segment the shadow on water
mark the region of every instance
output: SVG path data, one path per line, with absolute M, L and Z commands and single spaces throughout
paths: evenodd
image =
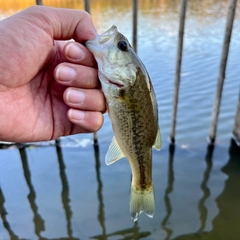
M 198 208 L 200 213 L 201 227 L 197 232 L 183 235 L 174 238 L 174 240 L 203 239 L 212 240 L 219 239 L 217 240 L 228 239 L 239 239 L 240 233 L 240 227 L 239 229 L 240 221 L 240 204 L 239 206 L 240 198 L 240 178 L 239 174 L 240 170 L 240 148 L 233 139 L 231 141 L 229 151 L 229 160 L 222 170 L 228 177 L 226 181 L 225 186 L 221 194 L 217 197 L 216 201 L 219 211 L 218 215 L 214 218 L 212 222 L 213 226 L 212 230 L 208 232 L 203 232 L 207 217 L 207 210 L 204 204 L 206 200 L 210 195 L 210 191 L 207 184 L 210 174 L 212 167 L 212 161 L 213 147 L 209 145 L 207 152 L 205 160 L 207 165 L 201 186 L 203 193 L 203 197 L 199 200 Z

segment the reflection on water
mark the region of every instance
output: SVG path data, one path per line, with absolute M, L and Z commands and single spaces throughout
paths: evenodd
M 99 234 L 93 235 L 89 232 L 84 234 L 88 237 L 79 237 L 79 225 L 76 229 L 77 220 L 73 217 L 75 213 L 72 209 L 72 204 L 81 199 L 71 199 L 71 191 L 75 191 L 75 189 L 79 183 L 75 183 L 73 190 L 69 185 L 66 162 L 71 159 L 64 160 L 63 150 L 60 145 L 56 146 L 57 166 L 59 168 L 60 178 L 62 208 L 64 213 L 60 216 L 65 218 L 66 222 L 65 229 L 66 227 L 66 236 L 61 236 L 53 237 L 43 236 L 47 226 L 37 202 L 37 199 L 42 197 L 36 191 L 32 179 L 28 156 L 31 156 L 31 149 L 23 148 L 19 148 L 20 160 L 22 164 L 23 174 L 29 192 L 26 196 L 29 203 L 29 211 L 32 212 L 35 237 L 31 235 L 31 239 L 101 239 L 103 240 L 110 239 L 194 239 L 238 239 L 240 236 L 240 231 L 239 227 L 240 221 L 240 209 L 239 205 L 240 197 L 239 189 L 240 179 L 239 173 L 240 169 L 240 149 L 232 139 L 228 152 L 230 160 L 221 168 L 222 174 L 226 174 L 227 178 L 222 190 L 216 199 L 215 203 L 218 209 L 218 213 L 211 219 L 212 227 L 209 231 L 205 231 L 209 221 L 209 212 L 211 208 L 207 202 L 209 198 L 212 198 L 211 187 L 208 185 L 213 171 L 217 171 L 218 166 L 214 166 L 214 161 L 217 161 L 216 157 L 224 155 L 222 149 L 215 149 L 211 146 L 206 148 L 205 164 L 205 168 L 202 170 L 203 174 L 200 182 L 196 182 L 195 187 L 199 187 L 201 191 L 196 209 L 198 210 L 199 225 L 197 230 L 192 232 L 191 223 L 188 223 L 190 228 L 185 230 L 185 234 L 178 235 L 176 230 L 178 210 L 175 202 L 171 196 L 177 190 L 175 186 L 176 177 L 174 172 L 174 161 L 181 161 L 180 157 L 176 155 L 174 147 L 170 145 L 166 166 L 168 169 L 166 185 L 162 199 L 164 205 L 164 209 L 157 209 L 154 217 L 147 229 L 142 225 L 142 221 L 145 222 L 148 220 L 140 218 L 139 222 L 133 223 L 129 220 L 126 228 L 122 228 L 123 223 L 114 227 L 109 223 L 116 220 L 117 216 L 106 215 L 106 206 L 109 209 L 106 198 L 107 194 L 104 191 L 104 182 L 102 178 L 101 167 L 101 156 L 98 146 L 94 147 L 95 159 L 95 169 L 97 184 L 97 189 L 96 196 L 98 199 L 98 208 L 95 213 L 96 218 L 89 219 L 92 223 L 92 232 L 98 229 Z M 7 201 L 4 195 L 4 191 L 12 191 L 9 189 L 0 187 L 0 214 L 2 221 L 2 227 L 0 224 L 0 239 L 22 239 L 17 232 L 15 232 L 14 227 L 17 223 L 12 217 L 8 218 L 8 212 Z M 165 211 L 166 214 L 162 216 L 159 232 L 160 230 L 166 237 L 160 238 L 155 233 L 157 224 L 159 217 L 159 213 Z M 118 207 L 118 214 L 122 215 L 122 206 L 111 206 L 110 209 Z M 130 219 L 129 214 L 123 218 Z M 52 193 L 47 193 L 46 196 L 50 197 Z M 14 187 L 19 187 L 17 181 Z M 16 206 L 21 209 L 21 203 Z M 92 184 L 86 183 L 87 186 L 93 186 Z M 14 201 L 14 199 L 9 199 L 9 202 Z M 91 209 L 86 209 L 86 212 L 91 211 Z M 25 224 L 30 227 L 30 222 Z M 2 166 L 0 171 L 4 171 Z M 84 174 L 84 169 L 80 174 Z M 58 213 L 61 209 L 56 209 Z M 78 150 L 84 151 L 82 148 Z M 3 159 L 0 163 L 4 163 Z M 173 220 L 174 224 L 170 224 Z M 122 191 L 120 186 L 119 191 Z M 215 191 L 213 187 L 212 191 Z
M 62 151 L 60 146 L 59 143 L 56 146 L 56 148 L 58 159 L 59 168 L 60 176 L 62 187 L 61 198 L 62 196 L 62 203 L 65 213 L 65 215 L 67 223 L 67 234 L 70 239 L 73 239 L 72 232 L 71 221 L 72 213 L 70 205 L 71 199 L 70 201 L 69 192 L 69 187 L 66 173 L 65 171 L 66 167 L 63 160 Z
M 31 180 L 31 175 L 28 164 L 27 155 L 25 149 L 26 148 L 20 148 L 19 151 L 21 159 L 23 169 L 24 177 L 26 181 L 27 185 L 29 189 L 28 199 L 31 207 L 31 209 L 34 215 L 33 221 L 35 226 L 35 233 L 40 239 L 41 237 L 40 233 L 45 230 L 44 221 L 38 212 L 38 208 L 36 203 L 35 200 L 36 198 L 36 194 L 33 186 Z
M 192 239 L 239 239 L 240 235 L 240 231 L 239 227 L 240 221 L 240 209 L 239 204 L 240 198 L 240 194 L 239 190 L 240 186 L 240 178 L 239 174 L 240 170 L 240 149 L 237 145 L 234 140 L 231 140 L 229 151 L 229 160 L 222 170 L 228 177 L 225 184 L 224 188 L 221 194 L 217 197 L 216 201 L 219 211 L 217 215 L 213 220 L 213 229 L 209 232 L 204 232 L 202 226 L 197 232 L 179 236 L 173 239 L 179 240 Z M 209 177 L 210 172 L 212 167 L 211 153 L 210 156 L 206 157 L 207 163 L 207 167 L 204 176 L 202 184 L 202 189 Z M 207 214 L 207 209 L 199 207 L 200 215 L 204 214 L 204 218 L 203 222 L 205 225 L 205 221 Z M 210 195 L 210 190 L 204 186 L 204 196 L 204 202 Z
M 8 233 L 9 237 L 13 240 L 15 240 L 19 239 L 17 235 L 13 232 L 8 221 L 6 217 L 7 216 L 7 212 L 4 206 L 5 200 L 1 187 L 0 188 L 0 214 L 3 224 L 4 227 Z
M 156 210 L 154 218 L 150 219 L 142 215 L 137 223 L 132 223 L 129 213 L 130 166 L 124 159 L 107 168 L 104 162 L 104 157 L 112 137 L 109 118 L 106 116 L 104 126 L 99 132 L 99 145 L 92 146 L 92 135 L 81 135 L 63 139 L 54 146 L 42 145 L 25 147 L 18 145 L 19 149 L 3 145 L 0 154 L 0 239 L 82 239 L 146 239 L 150 240 L 169 239 L 204 239 L 213 240 L 240 239 L 240 173 L 240 151 L 233 141 L 229 144 L 235 114 L 239 88 L 239 40 L 240 26 L 239 22 L 240 2 L 237 8 L 221 110 L 217 143 L 216 148 L 206 147 L 205 139 L 207 135 L 215 90 L 225 24 L 228 0 L 205 0 L 199 1 L 189 0 L 188 4 L 184 44 L 184 52 L 177 133 L 177 147 L 169 146 L 167 139 L 169 135 L 173 84 L 175 65 L 178 19 L 178 8 L 179 0 L 140 0 L 138 7 L 138 52 L 148 70 L 155 88 L 159 107 L 163 144 L 161 152 L 153 152 L 153 177 L 155 189 Z M 131 1 L 123 1 L 109 0 L 105 1 L 91 0 L 91 11 L 96 28 L 100 33 L 115 23 L 128 38 L 132 40 L 132 18 Z M 34 5 L 35 1 L 27 1 L 10 0 L 0 2 L 0 19 L 5 17 L 30 5 Z M 73 0 L 43 0 L 44 5 L 84 9 L 83 1 Z
M 173 167 L 174 153 L 175 148 L 174 145 L 170 145 L 169 147 L 169 151 L 168 168 L 168 180 L 167 185 L 164 196 L 164 199 L 166 211 L 166 215 L 163 219 L 161 223 L 161 224 L 163 228 L 166 231 L 167 237 L 164 239 L 169 240 L 173 232 L 171 228 L 167 227 L 167 224 L 171 215 L 172 211 L 172 208 L 169 196 L 172 192 L 173 191 L 174 179 L 174 171 Z
M 201 189 L 203 193 L 203 195 L 201 199 L 200 198 L 198 206 L 200 217 L 200 219 L 201 225 L 199 229 L 199 232 L 202 232 L 205 228 L 205 226 L 207 218 L 207 213 L 208 215 L 207 209 L 205 205 L 206 200 L 210 197 L 210 190 L 208 187 L 208 180 L 209 180 L 212 167 L 212 156 L 214 148 L 212 145 L 209 145 L 207 151 L 205 159 L 206 166 L 206 170 L 204 172 L 203 176 L 203 180 L 201 184 Z

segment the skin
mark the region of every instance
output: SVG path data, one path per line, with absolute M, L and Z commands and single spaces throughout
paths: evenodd
M 105 111 L 105 100 L 101 91 L 97 75 L 97 66 L 92 54 L 81 44 L 90 39 L 94 39 L 96 35 L 96 31 L 92 22 L 90 15 L 83 11 L 64 9 L 60 9 L 38 6 L 34 6 L 5 19 L 0 22 L 0 116 L 0 141 L 7 141 L 18 142 L 50 140 L 62 136 L 79 133 L 84 133 L 97 131 L 103 125 L 103 114 Z M 68 41 L 73 38 L 76 41 Z

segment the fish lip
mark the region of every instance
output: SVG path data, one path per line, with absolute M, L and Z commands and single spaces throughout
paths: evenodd
M 87 49 L 93 53 L 97 51 L 97 52 L 100 51 L 100 47 L 98 45 L 97 43 L 96 45 L 97 41 L 97 36 L 95 39 L 89 40 L 85 42 L 85 45 Z
M 97 35 L 95 39 L 89 40 L 85 42 L 86 47 L 93 53 L 96 54 L 102 51 L 103 45 L 103 44 L 107 42 L 111 39 L 113 39 L 116 34 L 117 30 L 118 31 L 116 26 L 114 24 L 112 27 L 103 33 L 99 35 Z

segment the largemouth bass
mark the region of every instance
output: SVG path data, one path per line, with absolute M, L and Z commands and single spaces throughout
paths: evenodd
M 126 37 L 117 30 L 116 26 L 112 26 L 111 28 L 94 39 L 86 42 L 86 47 L 93 53 L 98 65 L 98 74 L 107 103 L 108 107 L 108 113 L 111 120 L 114 133 L 114 137 L 110 145 L 107 153 L 105 159 L 107 165 L 111 164 L 124 157 L 128 158 L 132 172 L 132 178 L 130 202 L 130 209 L 131 217 L 135 222 L 141 212 L 145 212 L 147 216 L 153 217 L 155 208 L 154 197 L 154 191 L 152 181 L 152 147 L 160 151 L 161 145 L 160 131 L 158 124 L 158 107 L 153 87 L 145 67 L 139 58 L 133 50 Z

